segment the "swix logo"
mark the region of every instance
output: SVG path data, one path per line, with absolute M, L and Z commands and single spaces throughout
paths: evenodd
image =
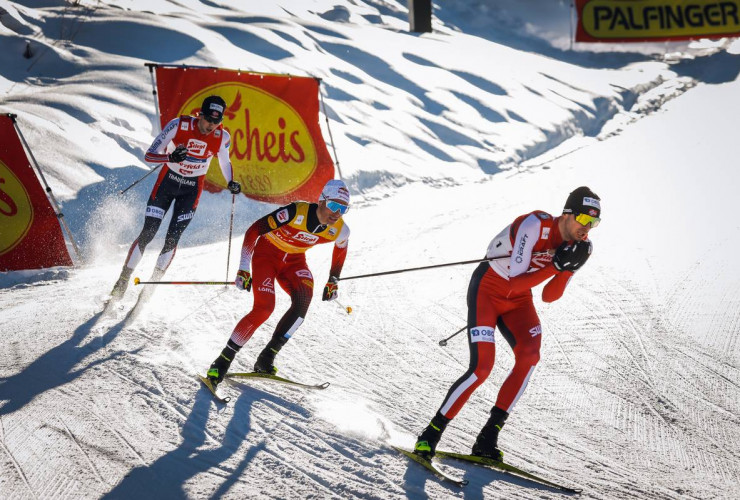
M 532 337 L 537 337 L 535 336 L 541 335 L 542 331 L 541 325 L 537 325 L 529 330 L 530 333 Z
M 298 215 L 295 220 L 295 223 L 298 225 L 302 224 L 304 220 L 304 216 L 302 215 Z
M 283 223 L 287 222 L 289 218 L 288 211 L 287 209 L 283 209 L 278 212 L 276 216 L 277 220 L 281 223 Z
M 187 148 L 189 153 L 198 156 L 202 156 L 205 151 L 207 144 L 204 142 L 191 138 L 188 143 Z
M 319 237 L 315 235 L 304 232 L 300 232 L 293 236 L 294 240 L 302 242 L 311 245 L 315 244 L 318 241 Z
M 189 121 L 181 121 L 180 126 L 180 128 L 184 131 L 190 130 L 189 129 Z
M 544 227 L 542 231 L 542 234 L 541 239 L 545 239 L 545 240 L 549 238 L 550 231 L 550 227 Z
M 337 230 L 335 227 L 331 227 L 328 232 L 329 236 L 332 236 L 336 234 Z
M 187 213 L 179 215 L 177 218 L 177 222 L 181 222 L 192 219 L 194 216 L 195 211 L 192 211 Z
M 485 326 L 477 326 L 470 329 L 471 342 L 484 342 L 495 343 L 494 328 Z

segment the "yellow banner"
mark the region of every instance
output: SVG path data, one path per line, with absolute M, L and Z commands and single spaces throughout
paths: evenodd
M 579 28 L 576 41 L 628 41 L 703 38 L 714 38 L 732 36 L 740 36 L 740 0 L 578 0 Z

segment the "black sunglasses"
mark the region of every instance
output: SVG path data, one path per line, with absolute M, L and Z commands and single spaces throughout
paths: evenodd
M 222 117 L 220 118 L 213 118 L 203 114 L 203 118 L 210 123 L 214 124 L 218 124 L 222 122 Z

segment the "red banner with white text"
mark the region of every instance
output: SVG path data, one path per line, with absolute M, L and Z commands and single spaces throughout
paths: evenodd
M 0 209 L 0 272 L 15 270 L 34 269 L 58 266 L 73 266 L 68 252 L 58 219 L 42 187 L 31 166 L 14 127 L 12 118 L 4 114 L 0 119 Z
M 224 127 L 231 135 L 230 157 L 236 181 L 240 182 L 244 194 L 257 200 L 279 203 L 297 200 L 316 201 L 324 184 L 334 177 L 334 166 L 322 136 L 319 124 L 319 81 L 314 78 L 244 72 L 223 69 L 158 66 L 156 74 L 161 126 L 180 115 L 198 115 L 204 97 L 217 94 L 225 100 L 227 108 L 224 114 Z M 218 159 L 213 157 L 206 179 L 206 189 L 213 191 L 226 190 L 226 181 L 217 165 Z
M 736 37 L 740 36 L 740 0 L 576 0 L 578 22 L 576 37 L 576 42 L 632 42 L 678 40 L 709 38 Z

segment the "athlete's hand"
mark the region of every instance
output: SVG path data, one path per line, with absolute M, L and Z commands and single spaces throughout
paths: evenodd
M 178 145 L 175 150 L 168 155 L 169 162 L 176 163 L 180 163 L 186 159 L 188 153 L 188 149 L 183 145 Z
M 555 268 L 559 271 L 570 271 L 574 272 L 582 267 L 588 259 L 592 251 L 592 244 L 590 240 L 579 240 L 572 242 L 563 242 L 556 251 L 552 261 Z
M 239 270 L 236 277 L 235 281 L 235 285 L 237 289 L 242 290 L 251 291 L 252 279 L 250 272 L 245 270 Z
M 338 296 L 338 278 L 331 275 L 328 281 L 324 288 L 322 296 L 322 301 L 330 301 L 335 300 Z
M 240 194 L 241 190 L 241 188 L 240 183 L 237 182 L 232 180 L 228 182 L 228 188 L 231 193 L 235 195 Z

